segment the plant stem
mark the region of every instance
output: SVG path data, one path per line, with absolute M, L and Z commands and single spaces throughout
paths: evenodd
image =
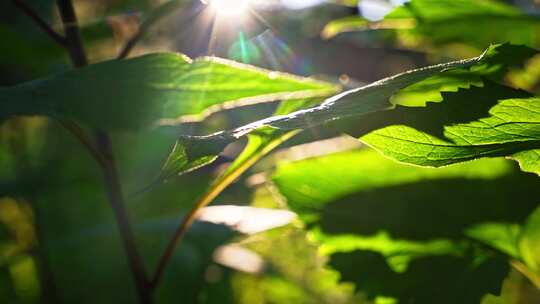
M 71 0 L 56 0 L 57 4 L 64 27 L 64 30 L 66 38 L 66 46 L 74 66 L 77 67 L 81 67 L 87 65 L 87 60 L 86 55 L 84 51 L 82 40 L 78 27 L 77 19 L 73 5 Z
M 151 11 L 146 19 L 142 23 L 139 28 L 136 34 L 128 40 L 125 44 L 116 59 L 122 59 L 126 58 L 136 45 L 144 36 L 152 26 L 163 18 L 170 14 L 178 7 L 182 5 L 182 1 L 177 1 L 173 0 L 167 2 L 164 4 Z
M 66 39 L 55 31 L 30 7 L 22 0 L 12 0 L 13 4 L 16 6 L 36 23 L 36 25 L 58 44 L 63 47 L 66 47 Z
M 114 159 L 112 147 L 109 135 L 102 131 L 97 131 L 98 146 L 105 156 L 107 163 L 103 170 L 109 201 L 117 220 L 118 227 L 120 231 L 122 241 L 127 255 L 130 268 L 134 277 L 140 302 L 144 304 L 152 303 L 151 295 L 152 291 L 149 284 L 148 284 L 142 260 L 137 249 L 133 231 L 124 205 L 124 200 Z
M 31 8 L 21 0 L 12 0 L 15 6 L 16 6 L 36 23 L 36 25 L 52 38 L 56 43 L 65 48 L 68 48 L 67 39 L 56 32 Z M 77 124 L 75 122 L 64 119 L 60 119 L 59 121 L 62 126 L 73 134 L 80 142 L 84 146 L 85 146 L 90 153 L 101 166 L 105 165 L 102 155 L 96 149 L 84 130 Z M 80 58 L 85 58 L 83 51 L 83 56 Z
M 148 304 L 152 303 L 152 290 L 148 282 L 141 257 L 137 249 L 135 239 L 125 207 L 124 200 L 109 135 L 105 132 L 100 130 L 96 131 L 97 147 L 97 151 L 93 149 L 89 141 L 87 141 L 85 136 L 81 139 L 78 135 L 82 129 L 68 124 L 69 130 L 73 132 L 90 151 L 94 155 L 99 155 L 103 158 L 95 157 L 102 166 L 106 188 L 110 204 L 116 218 L 124 248 L 126 252 L 128 263 L 134 278 L 140 304 Z M 71 0 L 56 0 L 64 26 L 66 38 L 66 45 L 72 62 L 75 67 L 82 67 L 88 64 L 81 37 L 74 8 Z
M 31 199 L 34 203 L 35 201 L 33 210 L 35 221 L 34 227 L 38 243 L 38 248 L 36 248 L 36 258 L 39 264 L 40 282 L 43 294 L 44 303 L 53 304 L 57 304 L 62 303 L 57 288 L 55 276 L 50 264 L 50 259 L 46 251 L 46 239 L 44 236 L 42 229 L 42 216 L 39 204 L 40 204 L 36 196 L 32 194 Z
M 82 129 L 79 125 L 74 122 L 67 120 L 59 119 L 59 123 L 75 137 L 79 140 L 79 141 L 87 150 L 100 166 L 103 168 L 107 166 L 107 162 L 101 152 L 97 150 L 94 144 L 87 135 L 84 129 Z

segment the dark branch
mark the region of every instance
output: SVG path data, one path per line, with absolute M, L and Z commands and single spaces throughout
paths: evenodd
M 66 129 L 72 133 L 87 150 L 91 155 L 98 163 L 102 167 L 107 166 L 107 163 L 100 151 L 98 151 L 94 144 L 87 135 L 84 129 L 82 129 L 79 125 L 74 122 L 67 120 L 59 120 L 60 124 Z
M 98 131 L 96 135 L 99 148 L 105 156 L 107 163 L 103 170 L 107 192 L 110 204 L 114 212 L 117 222 L 124 248 L 127 253 L 128 261 L 131 271 L 134 277 L 140 302 L 142 304 L 147 304 L 152 303 L 151 294 L 151 289 L 148 283 L 141 257 L 137 249 L 135 238 L 131 226 L 124 203 L 124 200 L 117 170 L 114 159 L 112 147 L 108 134 L 102 131 Z
M 149 285 L 143 265 L 142 259 L 137 249 L 135 239 L 127 213 L 124 202 L 121 185 L 119 180 L 118 171 L 115 164 L 111 141 L 109 136 L 106 132 L 98 130 L 96 133 L 97 145 L 97 151 L 93 151 L 93 145 L 87 140 L 86 135 L 80 137 L 78 133 L 82 131 L 78 126 L 74 127 L 67 122 L 68 129 L 74 133 L 89 149 L 92 154 L 95 152 L 101 157 L 98 162 L 103 162 L 102 169 L 104 177 L 106 190 L 109 198 L 109 202 L 116 218 L 124 248 L 127 256 L 129 266 L 133 275 L 140 302 L 142 304 L 148 304 L 152 303 L 152 290 Z M 57 0 L 57 5 L 59 9 L 63 24 L 66 37 L 66 47 L 70 55 L 72 62 L 75 67 L 82 67 L 88 64 L 77 22 L 77 18 L 71 0 Z
M 39 28 L 43 31 L 58 44 L 63 47 L 66 47 L 66 38 L 62 36 L 52 29 L 52 27 L 46 22 L 30 7 L 22 0 L 12 0 L 13 4 L 24 13 L 34 21 Z
M 66 38 L 66 46 L 70 55 L 70 57 L 75 67 L 81 67 L 87 65 L 87 59 L 84 50 L 81 36 L 79 31 L 77 19 L 73 5 L 70 0 L 57 0 L 57 4 L 64 27 L 64 30 Z
M 178 7 L 182 4 L 182 1 L 168 1 L 168 2 L 160 6 L 151 12 L 145 21 L 143 21 L 137 33 L 133 37 L 128 40 L 117 57 L 117 59 L 122 59 L 126 58 L 136 45 L 140 41 L 153 25 L 162 19 L 170 14 Z

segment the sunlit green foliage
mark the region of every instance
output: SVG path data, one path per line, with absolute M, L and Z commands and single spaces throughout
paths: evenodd
M 405 304 L 414 303 L 527 304 L 540 302 L 540 104 L 539 23 L 537 3 L 522 1 L 477 0 L 445 0 L 377 1 L 389 11 L 382 20 L 368 20 L 369 1 L 250 1 L 250 11 L 232 17 L 201 0 L 73 1 L 78 20 L 65 26 L 78 25 L 89 64 L 73 70 L 68 61 L 73 50 L 66 40 L 56 45 L 19 7 L 23 2 L 63 38 L 63 21 L 56 7 L 72 1 L 12 1 L 0 3 L 0 286 L 0 303 L 145 303 L 134 274 L 142 274 L 151 303 L 326 303 Z M 174 234 L 181 239 L 156 281 L 155 275 Z M 125 225 L 131 228 L 140 258 L 126 249 Z M 123 194 L 123 212 L 129 223 L 121 222 L 111 188 Z M 133 259 L 141 261 L 141 270 L 132 270 Z M 106 150 L 106 137 L 112 141 L 112 156 Z

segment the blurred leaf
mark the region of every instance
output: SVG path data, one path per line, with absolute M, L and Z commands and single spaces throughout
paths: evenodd
M 332 21 L 325 26 L 321 34 L 323 38 L 328 39 L 333 37 L 340 33 L 345 32 L 357 30 L 366 28 L 369 23 L 369 21 L 361 17 L 357 16 L 350 16 L 338 19 Z
M 200 58 L 193 61 L 184 56 L 170 53 L 144 55 L 133 59 L 108 61 L 12 87 L 0 89 L 0 97 L 2 101 L 1 115 L 4 119 L 14 115 L 48 115 L 74 119 L 96 127 L 108 129 L 137 129 L 148 127 L 162 119 L 191 115 L 198 118 L 217 108 L 234 106 L 297 97 L 325 96 L 337 90 L 333 85 L 309 79 L 276 72 L 272 72 L 216 58 Z
M 496 0 L 477 0 L 473 1 L 465 0 L 413 0 L 402 5 L 398 6 L 381 21 L 370 22 L 361 17 L 351 17 L 335 20 L 329 23 L 322 32 L 323 37 L 329 38 L 339 33 L 347 31 L 377 29 L 388 29 L 397 30 L 402 36 L 402 42 L 418 48 L 424 48 L 426 42 L 441 46 L 457 43 L 462 43 L 481 49 L 492 43 L 510 42 L 520 44 L 536 45 L 539 41 L 534 36 L 540 25 L 540 20 L 523 12 L 515 6 Z
M 416 27 L 416 22 L 413 18 L 391 19 L 384 20 L 376 22 L 371 22 L 359 16 L 350 16 L 338 19 L 337 19 L 330 22 L 325 26 L 321 34 L 322 38 L 329 39 L 341 33 L 354 31 L 365 30 L 394 29 L 410 29 Z
M 47 40 L 43 41 L 42 34 L 34 39 L 27 39 L 15 30 L 13 30 L 7 26 L 0 24 L 0 37 L 2 37 L 3 42 L 0 48 L 0 65 L 3 67 L 10 67 L 17 68 L 17 71 L 29 72 L 30 75 L 42 75 L 51 68 L 54 63 L 59 64 L 63 64 L 63 57 L 62 48 L 53 44 Z
M 540 290 L 531 284 L 528 279 L 516 270 L 512 270 L 507 278 L 505 279 L 500 296 L 488 295 L 483 298 L 481 304 L 524 304 L 535 303 L 540 300 Z
M 464 42 L 482 49 L 492 43 L 510 42 L 518 44 L 534 44 L 533 34 L 540 24 L 538 19 L 527 15 L 514 6 L 505 3 L 497 0 L 481 0 L 477 1 L 459 0 L 446 0 L 442 1 L 426 0 L 414 0 L 392 11 L 385 19 L 392 19 L 413 18 L 417 20 L 418 24 L 414 32 L 431 40 L 436 44 L 459 42 Z M 497 24 L 496 28 L 492 24 Z
M 244 242 L 246 247 L 260 255 L 268 265 L 265 275 L 238 274 L 233 277 L 233 283 L 239 304 L 258 303 L 359 303 L 353 298 L 351 285 L 339 282 L 339 274 L 325 265 L 323 256 L 318 254 L 316 245 L 310 241 L 304 230 L 294 227 L 288 226 L 248 238 Z
M 414 167 L 399 164 L 385 159 L 373 151 L 363 150 L 337 153 L 296 162 L 279 164 L 272 178 L 282 194 L 286 197 L 289 207 L 302 216 L 309 216 L 306 220 L 315 219 L 311 215 L 320 215 L 321 208 L 330 202 L 360 191 L 385 187 L 389 188 L 405 184 L 412 184 L 422 181 L 445 179 L 457 179 L 462 176 L 471 179 L 488 180 L 503 176 L 510 170 L 509 162 L 499 159 L 489 159 L 438 169 Z
M 517 224 L 499 223 L 485 223 L 476 225 L 466 230 L 465 234 L 470 237 L 485 243 L 497 249 L 513 258 L 520 259 L 520 255 L 518 246 L 518 242 L 521 231 L 521 227 Z
M 527 266 L 528 266 L 532 269 L 538 273 L 540 273 L 540 208 L 538 208 L 527 220 L 523 229 L 519 243 L 520 252 Z
M 344 280 L 352 281 L 371 298 L 380 295 L 399 299 L 398 303 L 410 303 L 427 304 L 435 302 L 452 304 L 454 303 L 477 304 L 486 293 L 499 294 L 501 282 L 506 276 L 508 269 L 507 261 L 498 256 L 487 256 L 477 259 L 470 256 L 461 257 L 441 256 L 434 256 L 421 258 L 412 262 L 404 273 L 394 273 L 385 262 L 382 256 L 371 251 L 356 251 L 351 253 L 341 253 L 333 255 L 330 265 L 340 271 Z
M 442 256 L 447 255 L 458 256 L 463 254 L 465 246 L 449 240 L 444 239 L 425 241 L 416 241 L 401 239 L 393 239 L 385 232 L 381 232 L 371 236 L 366 236 L 350 234 L 331 235 L 327 235 L 317 229 L 313 232 L 315 239 L 321 243 L 320 249 L 323 254 L 330 255 L 341 252 L 353 252 L 357 250 L 368 250 L 377 252 L 384 256 L 389 266 L 396 272 L 405 272 L 412 260 L 427 256 Z

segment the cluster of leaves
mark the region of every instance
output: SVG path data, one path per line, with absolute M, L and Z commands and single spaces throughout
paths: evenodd
M 53 278 L 66 302 L 108 302 L 112 293 L 116 302 L 134 302 L 132 287 L 110 212 L 104 203 L 99 172 L 73 139 L 49 135 L 46 145 L 41 142 L 24 143 L 30 155 L 16 155 L 27 138 L 8 135 L 25 133 L 28 121 L 51 134 L 62 133 L 56 125 L 43 126 L 43 118 L 19 118 L 23 116 L 45 116 L 62 122 L 71 121 L 87 128 L 113 131 L 121 167 L 129 167 L 122 176 L 127 184 L 150 185 L 128 205 L 145 263 L 154 266 L 176 225 L 175 215 L 202 209 L 222 193 L 221 199 L 251 199 L 234 192 L 234 181 L 276 147 L 305 130 L 328 129 L 331 134 L 346 134 L 365 145 L 358 149 L 292 161 L 281 161 L 267 170 L 252 202 L 257 211 L 285 206 L 300 216 L 296 225 L 246 237 L 240 221 L 231 224 L 226 218 L 197 222 L 174 257 L 156 296 L 159 301 L 210 302 L 345 303 L 357 301 L 397 301 L 401 303 L 474 303 L 503 300 L 497 296 L 512 266 L 540 288 L 540 210 L 536 198 L 540 171 L 540 100 L 533 91 L 513 86 L 509 75 L 528 66 L 539 52 L 531 47 L 507 43 L 490 46 L 480 56 L 415 69 L 347 90 L 337 84 L 259 68 L 214 57 L 191 58 L 173 53 L 155 53 L 123 60 L 111 60 L 0 89 L 0 116 L 6 136 L 1 151 L 2 175 L 0 209 L 10 216 L 0 216 L 8 241 L 0 243 L 0 279 L 15 286 L 0 289 L 0 296 L 31 302 L 38 296 L 23 292 L 25 288 L 53 292 L 46 279 L 36 282 L 24 278 L 37 270 Z M 538 21 L 508 5 L 494 1 L 413 1 L 399 8 L 375 25 L 357 17 L 332 22 L 324 30 L 326 36 L 357 28 L 396 28 L 405 37 L 427 38 L 435 46 L 458 42 L 480 49 L 496 39 L 535 45 L 523 32 L 534 29 Z M 257 106 L 279 101 L 272 116 L 205 135 L 188 133 L 184 123 L 205 120 L 216 112 L 248 105 Z M 215 249 L 234 241 L 262 257 L 268 265 L 264 277 L 215 266 Z M 247 143 L 231 163 L 215 177 L 207 167 L 228 147 L 246 136 Z M 497 31 L 495 35 L 476 35 L 471 26 L 487 33 Z M 34 257 L 31 249 L 38 246 L 45 255 Z M 57 147 L 76 147 L 58 156 Z M 310 150 L 334 143 L 314 143 Z M 505 23 L 502 33 L 492 25 Z M 503 156 L 518 161 L 519 169 Z M 465 30 L 449 29 L 457 23 Z M 42 160 L 29 165 L 27 159 Z M 338 278 L 355 286 L 340 283 Z
M 340 33 L 353 31 L 378 30 L 386 30 L 396 32 L 398 41 L 403 45 L 417 49 L 424 49 L 428 46 L 439 47 L 440 52 L 444 53 L 443 48 L 459 48 L 458 45 L 464 48 L 482 49 L 491 43 L 499 43 L 510 42 L 518 44 L 537 45 L 537 41 L 534 34 L 540 25 L 537 18 L 510 4 L 495 0 L 470 1 L 462 0 L 452 1 L 414 0 L 396 8 L 379 21 L 370 21 L 360 16 L 350 16 L 335 20 L 327 24 L 322 34 L 325 38 L 330 38 Z

